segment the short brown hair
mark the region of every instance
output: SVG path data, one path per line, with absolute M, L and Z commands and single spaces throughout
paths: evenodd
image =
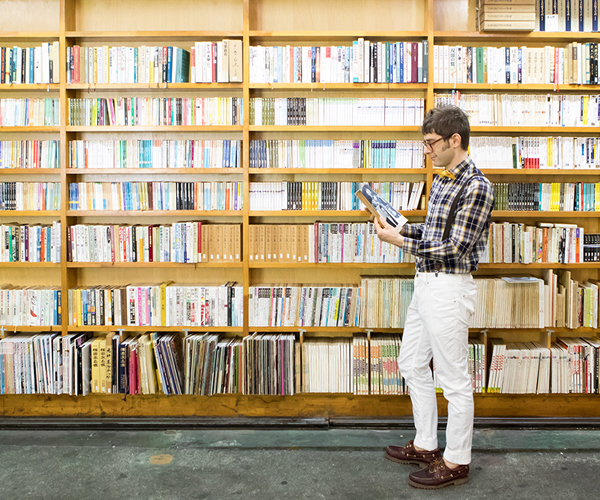
M 425 116 L 422 127 L 422 131 L 423 135 L 430 133 L 435 133 L 445 138 L 451 137 L 454 133 L 458 133 L 461 137 L 461 146 L 464 151 L 468 150 L 470 139 L 470 127 L 467 114 L 458 107 L 448 105 L 431 109 Z

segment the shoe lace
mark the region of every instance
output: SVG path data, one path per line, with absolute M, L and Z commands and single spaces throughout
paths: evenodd
M 430 465 L 429 470 L 432 474 L 439 470 L 443 471 L 445 468 L 445 463 L 440 459 L 436 457 L 432 461 Z

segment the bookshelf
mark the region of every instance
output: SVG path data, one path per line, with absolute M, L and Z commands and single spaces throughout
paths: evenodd
M 0 182 L 61 182 L 61 211 L 0 211 L 0 221 L 34 224 L 61 223 L 62 263 L 0 263 L 3 282 L 27 286 L 59 286 L 65 301 L 70 288 L 172 280 L 176 283 L 218 285 L 230 280 L 243 284 L 244 310 L 248 310 L 248 287 L 260 283 L 288 283 L 293 284 L 360 283 L 360 275 L 412 275 L 415 264 L 332 263 L 328 264 L 250 262 L 248 229 L 251 224 L 303 224 L 317 221 L 366 222 L 366 216 L 355 211 L 250 211 L 250 182 L 308 181 L 335 182 L 375 181 L 379 182 L 424 181 L 426 195 L 436 173 L 429 161 L 424 168 L 367 169 L 307 168 L 250 168 L 250 141 L 266 139 L 387 140 L 421 140 L 420 126 L 262 126 L 250 124 L 250 99 L 262 97 L 389 97 L 424 98 L 426 110 L 432 107 L 435 93 L 457 90 L 467 93 L 598 94 L 599 85 L 442 84 L 433 82 L 433 45 L 505 46 L 515 43 L 534 47 L 563 46 L 573 41 L 600 41 L 596 33 L 476 33 L 475 0 L 377 0 L 373 2 L 350 0 L 326 3 L 316 0 L 224 0 L 220 2 L 181 0 L 166 3 L 155 0 L 27 0 L 18 3 L 0 1 L 5 15 L 0 22 L 0 46 L 33 46 L 58 40 L 60 47 L 60 83 L 42 84 L 0 85 L 0 98 L 60 98 L 60 126 L 26 127 L 0 127 L 0 140 L 60 139 L 60 169 L 0 169 Z M 219 395 L 215 396 L 113 395 L 92 394 L 84 396 L 48 395 L 0 395 L 1 416 L 137 417 L 142 416 L 397 417 L 411 414 L 409 396 L 333 394 L 299 394 L 289 396 Z M 429 83 L 250 83 L 249 49 L 255 45 L 349 45 L 359 37 L 375 41 L 428 41 Z M 240 263 L 102 262 L 67 262 L 67 227 L 77 224 L 165 224 L 186 220 L 200 220 L 218 224 L 240 224 L 242 228 L 242 258 Z M 228 38 L 243 41 L 243 83 L 66 83 L 66 47 L 170 45 L 189 49 L 197 41 L 216 41 Z M 240 211 L 97 211 L 69 209 L 69 182 L 242 181 L 244 205 Z M 184 139 L 233 139 L 242 141 L 241 169 L 190 169 L 168 168 L 81 169 L 67 168 L 70 140 L 120 140 L 129 138 L 159 140 Z M 182 126 L 70 126 L 68 99 L 104 97 L 191 97 L 243 97 L 244 125 Z M 295 333 L 299 342 L 312 337 L 350 337 L 354 334 L 401 333 L 401 329 L 310 327 L 249 327 L 247 314 L 242 327 L 212 327 L 72 326 L 65 313 L 61 325 L 49 327 L 15 326 L 1 328 L 1 336 L 21 332 L 90 332 L 99 337 L 111 332 L 140 333 L 158 332 L 218 332 L 229 338 L 257 333 Z M 516 395 L 475 394 L 477 416 L 512 417 L 551 416 L 574 417 L 597 416 L 597 396 L 585 394 Z M 596 170 L 526 170 L 488 169 L 484 172 L 494 182 L 595 182 Z M 526 274 L 540 277 L 545 269 L 570 270 L 576 279 L 600 279 L 600 263 L 571 264 L 481 264 L 477 275 Z M 600 232 L 600 212 L 530 212 L 496 211 L 493 219 L 527 223 L 554 221 L 578 223 L 589 232 Z M 547 345 L 558 336 L 590 336 L 598 333 L 590 329 L 551 328 L 523 330 L 474 330 L 472 334 L 515 341 L 540 341 Z M 472 127 L 472 135 L 597 136 L 598 127 L 480 127 Z M 424 220 L 426 209 L 403 212 L 412 221 Z M 442 413 L 448 411 L 442 396 L 437 399 Z

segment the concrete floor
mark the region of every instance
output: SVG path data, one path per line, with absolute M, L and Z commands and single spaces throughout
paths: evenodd
M 470 484 L 432 492 L 416 490 L 406 484 L 407 475 L 417 467 L 400 465 L 384 460 L 382 450 L 386 444 L 400 444 L 413 437 L 413 432 L 405 430 L 358 430 L 354 429 L 296 430 L 270 430 L 60 431 L 8 430 L 0 431 L 0 500 L 37 499 L 142 499 L 146 500 L 181 499 L 420 499 L 573 499 L 596 498 L 600 489 L 600 430 L 506 430 L 476 429 Z

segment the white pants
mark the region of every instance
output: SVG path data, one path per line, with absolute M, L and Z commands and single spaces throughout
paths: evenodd
M 409 385 L 416 431 L 415 446 L 431 451 L 438 447 L 437 434 L 438 418 L 436 396 L 430 364 L 433 355 L 438 380 L 448 401 L 448 418 L 444 456 L 448 461 L 459 464 L 469 464 L 471 460 L 474 408 L 472 384 L 468 369 L 468 327 L 475 309 L 476 289 L 472 276 L 468 274 L 455 275 L 440 273 L 419 273 L 415 277 L 413 298 L 408 310 L 399 359 L 399 370 Z

